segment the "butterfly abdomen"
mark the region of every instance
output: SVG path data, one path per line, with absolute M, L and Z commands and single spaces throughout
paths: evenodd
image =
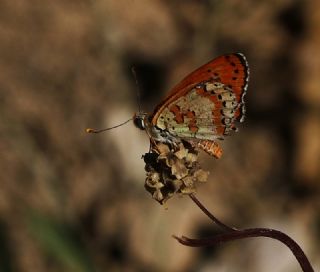
M 197 144 L 199 148 L 200 148 L 208 154 L 218 159 L 221 158 L 222 154 L 222 150 L 220 146 L 215 141 L 203 140 L 202 140 L 197 143 Z

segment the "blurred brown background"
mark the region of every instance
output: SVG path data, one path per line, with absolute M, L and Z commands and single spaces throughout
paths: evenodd
M 0 167 L 1 171 L 0 206 L 0 271 L 260 271 L 301 271 L 290 251 L 279 243 L 265 238 L 237 241 L 213 248 L 198 249 L 184 247 L 171 238 L 171 234 L 204 237 L 215 234 L 218 230 L 192 203 L 188 197 L 176 197 L 168 202 L 167 209 L 155 202 L 143 187 L 145 174 L 141 155 L 148 151 L 148 137 L 131 124 L 100 135 L 84 134 L 85 127 L 101 128 L 117 124 L 131 117 L 137 109 L 136 88 L 130 69 L 135 65 L 141 87 L 143 108 L 150 112 L 173 85 L 194 69 L 221 54 L 240 51 L 246 55 L 251 69 L 251 76 L 247 97 L 247 118 L 237 134 L 223 142 L 224 154 L 220 161 L 203 154 L 201 158 L 203 167 L 211 171 L 210 180 L 199 189 L 197 196 L 217 216 L 226 223 L 239 227 L 269 227 L 279 229 L 294 238 L 305 250 L 316 270 L 320 268 L 320 67 L 320 2 L 315 0 L 301 1 L 288 0 L 240 1 L 115 0 L 77 1 L 19 1 L 1 0 L 0 5 Z

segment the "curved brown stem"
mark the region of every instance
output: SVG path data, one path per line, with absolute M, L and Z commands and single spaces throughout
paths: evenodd
M 225 230 L 226 231 L 237 231 L 238 229 L 229 226 L 225 224 L 218 219 L 211 213 L 207 210 L 203 204 L 198 200 L 194 194 L 189 194 L 189 196 L 202 211 L 204 213 L 216 224 L 221 228 Z
M 294 240 L 284 233 L 277 230 L 265 228 L 255 228 L 240 230 L 226 225 L 219 220 L 203 206 L 203 204 L 191 193 L 190 197 L 203 212 L 216 224 L 225 231 L 227 231 L 227 233 L 220 234 L 213 237 L 201 239 L 192 239 L 184 236 L 180 237 L 173 235 L 173 236 L 177 241 L 186 246 L 194 247 L 198 247 L 209 246 L 227 242 L 229 241 L 248 238 L 253 237 L 266 237 L 278 240 L 287 246 L 292 252 L 299 263 L 302 271 L 307 272 L 315 272 L 311 265 L 307 257 L 301 248 Z

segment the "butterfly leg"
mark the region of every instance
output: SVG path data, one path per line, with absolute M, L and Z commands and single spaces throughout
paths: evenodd
M 151 153 L 152 151 L 152 146 L 155 146 L 154 140 L 153 142 L 151 138 L 150 140 L 149 145 L 149 152 L 147 153 Z

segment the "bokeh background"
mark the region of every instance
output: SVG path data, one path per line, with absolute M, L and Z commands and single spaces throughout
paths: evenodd
M 140 86 L 143 110 L 150 111 L 162 100 L 169 89 L 192 70 L 221 54 L 240 51 L 246 55 L 251 69 L 250 83 L 246 98 L 247 117 L 239 132 L 223 142 L 224 155 L 219 161 L 204 154 L 200 157 L 203 168 L 211 172 L 209 181 L 198 189 L 197 196 L 215 215 L 227 224 L 241 228 L 250 227 L 271 227 L 285 232 L 301 245 L 316 270 L 320 270 L 320 74 L 320 1 L 272 0 L 257 1 L 251 0 L 206 1 L 148 0 L 43 1 L 39 0 L 21 1 L 1 0 L 0 5 L 0 271 L 250 271 L 269 272 L 300 271 L 298 264 L 288 249 L 278 242 L 263 238 L 242 240 L 211 248 L 186 248 L 172 239 L 171 234 L 199 237 L 214 235 L 218 230 L 187 197 L 175 197 L 164 207 L 155 202 L 144 189 L 144 165 L 141 155 L 148 151 L 148 136 L 130 124 L 103 134 L 90 135 L 83 132 L 86 127 L 101 128 L 118 124 L 130 118 L 137 109 L 136 85 L 130 70 L 135 65 Z

